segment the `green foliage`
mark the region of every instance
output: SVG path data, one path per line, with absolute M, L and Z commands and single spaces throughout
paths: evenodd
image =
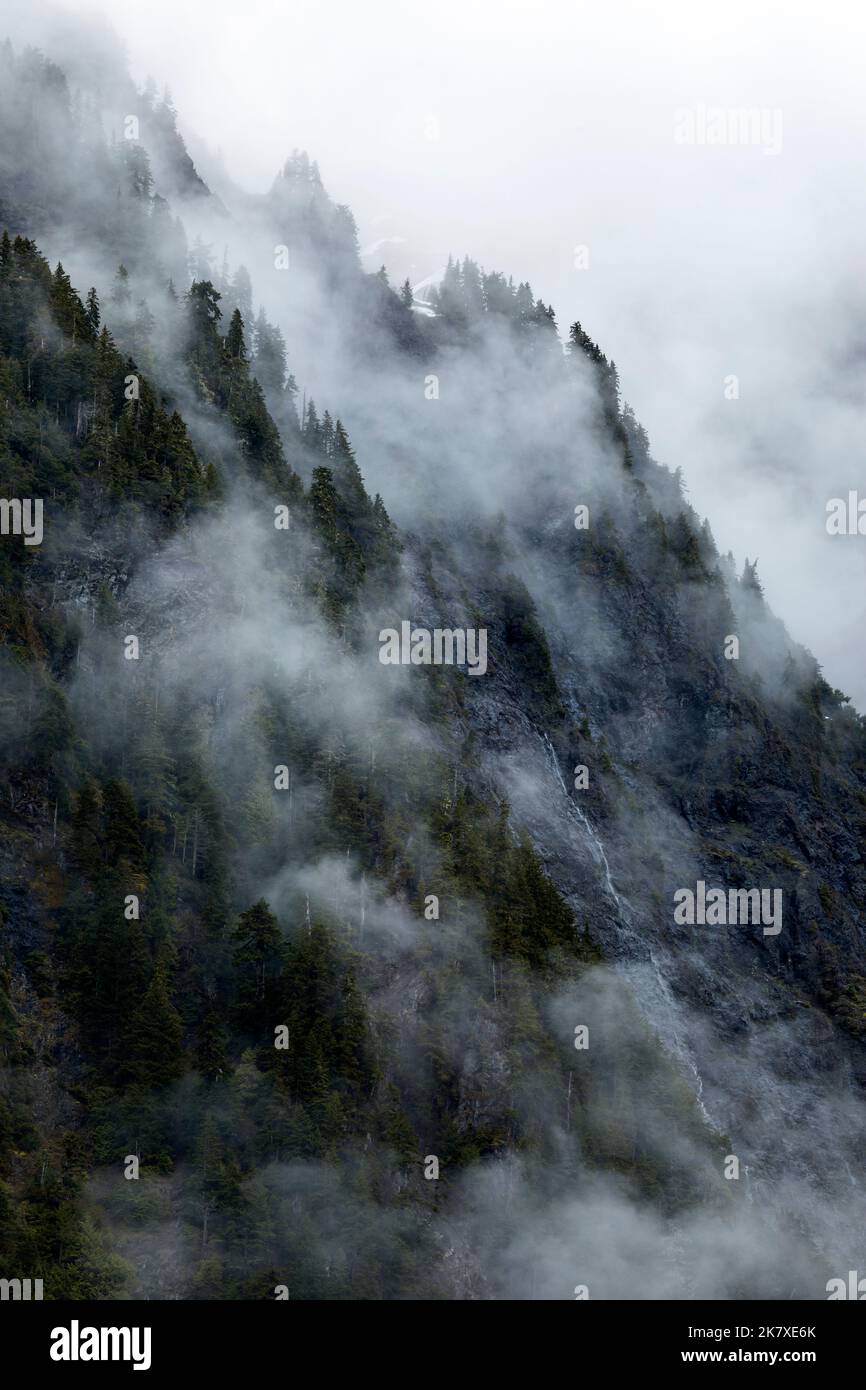
M 171 1001 L 169 970 L 164 960 L 157 964 L 148 987 L 139 1005 L 132 1014 L 126 1037 L 126 1055 L 122 1069 L 123 1075 L 133 1083 L 149 1087 L 162 1087 L 177 1079 L 183 1073 L 184 1061 L 182 1048 L 183 1028 L 181 1017 Z
M 53 275 L 33 242 L 17 236 L 9 245 L 6 261 L 0 261 L 0 373 L 6 376 L 13 391 L 0 440 L 0 456 L 10 483 L 23 495 L 50 496 L 74 504 L 84 481 L 95 477 L 117 503 L 135 498 L 153 505 L 167 522 L 207 500 L 206 481 L 179 413 L 167 409 L 133 359 L 122 357 L 104 326 L 97 337 L 99 314 L 95 291 L 91 289 L 86 309 L 59 263 Z M 46 438 L 47 418 L 54 422 Z
M 466 734 L 480 690 L 435 672 L 403 725 L 384 716 L 367 739 L 338 708 L 315 711 L 317 673 L 261 679 L 223 716 L 219 658 L 199 684 L 182 685 L 183 662 L 153 650 L 132 677 L 118 657 L 128 567 L 69 577 L 61 563 L 91 531 L 130 537 L 128 551 L 147 557 L 197 514 L 237 488 L 265 504 L 290 502 L 312 556 L 303 580 L 345 644 L 367 642 L 366 620 L 395 593 L 401 544 L 380 495 L 371 497 L 343 422 L 298 396 L 280 329 L 252 313 L 252 286 L 244 270 L 214 272 L 209 247 L 193 246 L 190 290 L 142 299 L 142 287 L 167 279 L 151 238 L 164 239 L 178 286 L 189 282 L 143 147 L 129 141 L 104 154 L 118 193 L 110 233 L 120 264 L 107 295 L 92 286 L 83 303 L 61 263 L 53 271 L 30 239 L 0 237 L 0 460 L 8 493 L 51 498 L 70 533 L 46 562 L 12 539 L 0 549 L 0 644 L 10 659 L 0 715 L 13 730 L 3 828 L 24 863 L 0 922 L 22 957 L 0 961 L 0 1040 L 10 1073 L 0 1096 L 0 1241 L 11 1271 L 45 1272 L 51 1297 L 115 1297 L 136 1274 L 111 1255 L 83 1197 L 86 1176 L 141 1149 L 147 1181 L 131 1200 L 107 1199 L 120 1227 L 172 1221 L 198 1298 L 265 1297 L 287 1280 L 294 1298 L 430 1296 L 431 1214 L 468 1164 L 507 1152 L 544 1158 L 564 1183 L 589 1162 L 627 1176 L 664 1203 L 689 1175 L 666 1171 L 634 1139 L 646 1077 L 662 1120 L 691 1134 L 694 1106 L 643 1035 L 615 1068 L 613 1101 L 580 1076 L 562 1126 L 543 1112 L 571 1094 L 572 1068 L 550 1022 L 557 995 L 600 959 L 588 929 L 550 879 L 541 852 L 494 798 L 483 758 Z M 639 628 L 665 643 L 668 689 L 652 664 L 660 698 L 676 708 L 677 751 L 664 750 L 673 804 L 742 840 L 762 766 L 797 775 L 796 720 L 809 738 L 808 776 L 825 777 L 835 738 L 866 767 L 861 725 L 808 661 L 792 659 L 784 679 L 793 714 L 773 720 L 763 699 L 730 693 L 710 655 L 718 634 L 733 628 L 725 567 L 673 474 L 651 494 L 648 439 L 620 397 L 616 368 L 577 323 L 563 364 L 552 307 L 468 258 L 447 264 L 425 348 L 507 342 L 532 371 L 588 369 L 599 390 L 598 441 L 622 460 L 622 507 L 593 507 L 593 526 L 570 545 L 575 583 L 608 605 L 627 604 L 637 689 L 651 667 Z M 509 700 L 528 739 L 536 722 L 562 734 L 568 690 L 560 690 L 543 624 L 508 546 L 504 519 L 479 547 L 478 574 L 467 577 L 455 559 L 452 590 L 491 624 L 493 698 L 481 717 L 492 723 Z M 325 263 L 331 282 L 411 335 L 411 284 L 395 296 L 384 275 L 362 276 L 352 215 L 330 202 L 308 157 L 294 154 L 269 197 L 294 257 Z M 592 706 L 594 673 L 578 705 L 612 726 L 591 741 L 597 771 L 624 767 L 618 730 L 632 695 L 629 671 Z M 852 1033 L 863 1034 L 864 980 L 822 955 L 822 1000 Z M 139 108 L 180 182 L 193 179 L 169 100 L 141 93 Z M 62 72 L 33 57 L 15 67 L 9 87 L 52 100 L 61 121 L 71 112 Z M 261 543 L 277 603 L 292 602 L 302 575 Z M 759 865 L 754 846 L 727 848 L 715 839 L 705 852 L 734 875 Z M 155 344 L 181 336 L 174 391 L 156 383 Z M 847 911 L 842 887 L 819 884 L 817 897 L 828 924 Z M 294 777 L 290 804 L 272 792 L 271 767 L 285 760 Z M 791 873 L 807 870 L 773 834 L 772 856 Z M 426 1152 L 442 1157 L 442 1185 L 420 1178 Z M 301 869 L 321 875 L 318 899 L 301 901 Z M 634 833 L 635 863 L 660 870 L 641 834 Z M 736 596 L 760 594 L 755 568 L 748 564 Z M 710 767 L 707 727 L 732 766 Z M 1 90 L 0 114 L 20 130 L 14 100 Z M 192 437 L 182 414 L 190 385 L 197 400 Z M 422 916 L 428 892 L 439 896 L 442 920 Z M 234 441 L 221 460 L 209 434 Z M 320 885 L 334 871 L 334 907 Z M 224 582 L 217 555 L 206 583 Z
M 251 1035 L 261 1039 L 271 1031 L 278 1005 L 284 952 L 279 923 L 263 899 L 240 915 L 233 933 L 234 950 L 233 954 L 237 1020 L 240 1027 Z

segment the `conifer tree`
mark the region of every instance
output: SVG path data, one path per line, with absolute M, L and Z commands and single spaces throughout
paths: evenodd
M 102 813 L 105 830 L 103 840 L 105 861 L 109 867 L 118 867 L 123 861 L 134 871 L 143 871 L 145 863 L 145 853 L 142 837 L 142 827 L 131 791 L 127 783 L 119 780 L 111 780 L 104 785 L 102 797 Z
M 127 1057 L 124 1070 L 132 1081 L 148 1087 L 161 1087 L 177 1079 L 184 1071 L 184 1060 L 182 1048 L 183 1026 L 180 1016 L 171 999 L 167 963 L 162 959 L 155 967 L 152 978 L 139 1006 L 131 1017 L 126 1039 Z
M 252 1034 L 259 1033 L 264 1043 L 266 1027 L 272 1022 L 279 993 L 279 983 L 283 961 L 283 946 L 279 923 L 264 900 L 259 900 L 240 915 L 233 934 L 234 950 L 233 954 L 236 978 L 236 1010 L 239 1023 Z
M 316 530 L 332 547 L 336 547 L 338 539 L 338 523 L 339 499 L 334 485 L 333 474 L 330 468 L 319 465 L 313 472 L 308 498 L 312 521 Z
M 101 320 L 99 301 L 95 287 L 91 287 L 88 292 L 86 302 L 86 315 L 91 327 L 95 333 L 99 328 Z
M 740 579 L 740 583 L 743 589 L 759 597 L 763 597 L 763 588 L 758 577 L 757 570 L 757 560 L 751 562 L 746 558 Z
M 72 820 L 71 857 L 76 868 L 86 879 L 93 881 L 100 870 L 102 858 L 100 827 L 100 809 L 101 805 L 97 783 L 89 776 L 75 797 L 75 807 Z
M 240 311 L 237 307 L 232 314 L 225 342 L 228 355 L 234 361 L 246 363 L 246 348 L 244 336 L 244 326 Z
M 251 369 L 268 397 L 274 395 L 282 390 L 286 379 L 286 351 L 283 336 L 279 328 L 269 323 L 261 308 L 254 326 L 254 347 Z
M 129 286 L 129 273 L 125 265 L 121 263 L 118 267 L 114 278 L 111 295 L 111 301 L 118 306 L 123 306 L 131 300 L 131 292 Z

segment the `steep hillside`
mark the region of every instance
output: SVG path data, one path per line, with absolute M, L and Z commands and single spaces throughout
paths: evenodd
M 208 189 L 188 155 L 170 99 L 135 90 L 120 66 L 93 78 L 5 48 L 0 116 L 10 132 L 0 176 L 0 442 L 0 760 L 3 1087 L 0 1091 L 0 1276 L 43 1278 L 47 1298 L 266 1298 L 285 1285 L 294 1299 L 572 1298 L 581 1285 L 594 1297 L 825 1298 L 826 1280 L 862 1263 L 866 1002 L 865 723 L 768 609 L 754 564 L 722 556 L 675 475 L 655 461 L 611 363 L 578 323 L 561 343 L 553 309 L 504 275 L 453 259 L 424 316 L 380 274 L 362 273 L 352 213 L 329 198 L 315 163 L 296 151 L 261 197 Z M 469 661 L 436 664 L 415 634 L 466 633 Z M 688 911 L 687 889 L 697 902 L 763 903 L 747 924 Z M 411 643 L 402 663 L 383 662 L 390 641 Z

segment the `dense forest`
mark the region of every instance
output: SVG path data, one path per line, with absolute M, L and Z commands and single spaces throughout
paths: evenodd
M 316 162 L 296 150 L 260 198 L 211 188 L 189 155 L 170 95 L 136 87 L 115 59 L 97 67 L 3 44 L 0 55 L 0 461 L 1 497 L 42 501 L 41 544 L 5 524 L 0 543 L 0 1277 L 43 1279 L 46 1299 L 417 1299 L 639 1297 L 650 1279 L 661 1297 L 822 1297 L 827 1278 L 855 1266 L 862 1219 L 863 1084 L 866 1079 L 866 726 L 769 610 L 754 562 L 720 554 L 681 477 L 655 461 L 610 360 L 578 322 L 566 330 L 528 284 L 453 256 L 427 299 L 362 269 L 353 214 L 327 194 Z M 672 893 L 696 881 L 784 893 L 784 930 L 676 926 Z M 403 623 L 487 631 L 490 666 L 477 681 L 456 665 L 383 666 L 378 634 Z

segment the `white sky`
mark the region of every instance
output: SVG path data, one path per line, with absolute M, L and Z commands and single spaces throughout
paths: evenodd
M 102 6 L 127 42 L 134 77 L 169 82 L 183 127 L 222 152 L 230 175 L 249 190 L 265 190 L 292 147 L 306 148 L 319 162 L 327 189 L 356 212 L 362 248 L 388 238 L 367 262 L 421 280 L 452 252 L 531 281 L 535 293 L 554 305 L 562 331 L 577 317 L 619 368 L 625 393 L 650 434 L 656 458 L 684 469 L 694 505 L 709 516 L 719 545 L 755 557 L 772 605 L 824 663 L 828 679 L 852 692 L 865 710 L 866 537 L 826 537 L 826 499 L 857 487 L 866 498 L 863 431 L 863 290 L 866 7 L 851 3 L 672 0 L 587 4 L 580 0 L 441 0 L 423 5 L 407 0 L 330 0 L 284 5 L 275 0 L 103 0 Z M 673 140 L 674 110 L 699 105 L 781 111 L 783 148 L 775 156 L 758 147 L 683 146 Z M 740 378 L 740 399 L 725 401 L 722 380 L 731 372 Z M 589 269 L 574 268 L 574 246 L 589 247 Z

